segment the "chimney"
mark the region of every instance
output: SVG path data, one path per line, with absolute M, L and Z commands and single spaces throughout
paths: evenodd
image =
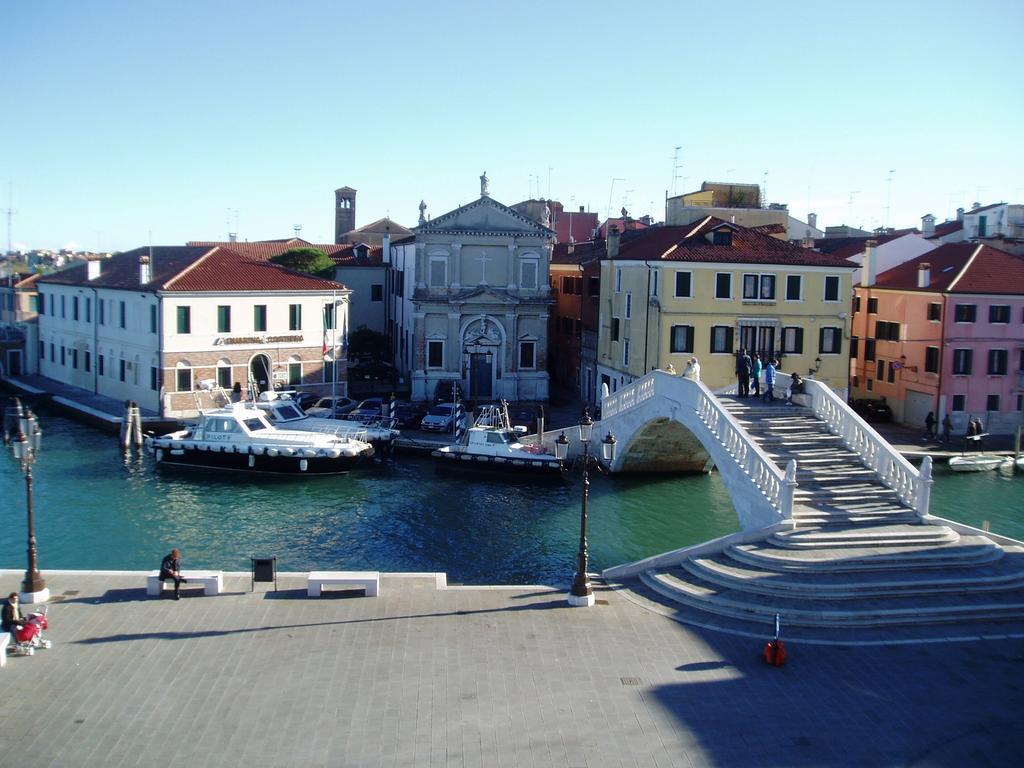
M 388 224 L 382 241 L 382 259 L 384 263 L 390 263 L 390 252 L 391 242 L 390 227 Z
M 229 232 L 229 242 L 232 243 L 236 243 L 237 241 L 237 233 L 233 232 Z
M 803 238 L 801 242 L 801 246 L 806 249 L 813 249 L 815 243 L 814 238 L 809 235 Z
M 930 263 L 924 262 L 919 265 L 917 287 L 920 288 L 928 288 L 930 285 Z
M 581 205 L 579 207 L 579 213 L 584 213 L 585 211 L 585 206 Z
M 962 222 L 964 218 L 964 214 L 965 212 L 963 207 L 957 209 L 957 221 L 958 221 Z
M 140 285 L 148 284 L 151 280 L 151 267 L 149 255 L 142 255 L 139 259 L 139 277 Z
M 935 234 L 935 217 L 929 213 L 922 217 L 922 235 L 927 238 Z
M 87 279 L 91 281 L 99 277 L 101 273 L 101 261 L 102 257 L 98 254 L 90 254 L 87 258 Z
M 619 253 L 620 237 L 619 231 L 617 225 L 611 225 L 608 231 L 607 242 L 607 257 L 611 259 L 617 258 Z
M 816 223 L 817 221 L 817 213 L 809 213 L 807 222 L 809 227 L 813 229 L 817 229 Z
M 861 267 L 862 272 L 861 277 L 861 283 L 862 287 L 869 287 L 875 284 L 877 267 L 875 250 L 878 242 L 874 240 L 868 240 L 865 244 L 865 248 L 864 255 Z

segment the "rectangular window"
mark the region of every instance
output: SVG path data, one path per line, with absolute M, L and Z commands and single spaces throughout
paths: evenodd
M 1010 305 L 991 305 L 989 308 L 989 323 L 994 324 L 1008 324 L 1010 321 Z
M 786 301 L 800 301 L 802 298 L 802 275 L 788 275 L 786 279 Z
M 620 269 L 616 269 L 615 288 L 615 292 L 621 292 L 622 280 L 622 270 Z
M 929 303 L 928 308 L 928 321 L 941 321 L 941 303 Z
M 954 350 L 953 363 L 953 375 L 970 375 L 972 371 L 973 350 L 960 348 Z
M 232 367 L 225 365 L 221 365 L 217 367 L 217 383 L 220 388 L 229 389 L 232 387 Z
M 432 257 L 429 262 L 429 287 L 445 287 L 447 284 L 447 259 L 443 257 Z
M 427 368 L 442 368 L 444 365 L 444 341 L 427 341 Z
M 675 325 L 671 327 L 670 350 L 671 353 L 693 353 L 694 327 L 686 325 Z
M 302 330 L 302 321 L 301 310 L 302 308 L 300 304 L 289 304 L 289 330 L 294 331 Z
M 878 314 L 878 298 L 868 298 L 868 314 Z
M 159 383 L 158 370 L 155 366 L 151 366 L 150 371 L 150 386 L 152 391 L 158 391 L 159 387 Z
M 105 301 L 101 299 L 98 299 L 97 308 L 97 317 L 99 325 L 105 325 Z
M 119 379 L 122 383 L 126 381 L 126 361 L 123 359 L 119 359 Z
M 39 314 L 45 314 L 46 303 L 45 298 L 45 294 L 39 293 L 37 297 L 38 301 L 38 304 L 36 308 Z
M 938 373 L 939 369 L 939 347 L 926 347 L 925 364 L 925 372 L 930 373 Z
M 891 384 L 895 382 L 896 367 L 890 362 L 888 373 L 887 381 Z
M 675 297 L 680 298 L 688 298 L 692 297 L 692 272 L 686 271 L 680 271 L 675 273 Z
M 187 392 L 192 390 L 192 370 L 189 368 L 178 368 L 176 371 L 176 379 L 177 391 L 182 392 Z
M 371 284 L 371 302 L 382 302 L 383 300 L 384 288 L 383 284 Z
M 253 323 L 255 332 L 265 332 L 267 329 L 267 305 L 255 305 L 254 310 Z
M 804 329 L 801 327 L 790 326 L 782 328 L 782 352 L 788 354 L 803 354 L 803 339 Z
M 998 412 L 1000 409 L 1000 395 L 996 394 L 987 395 L 986 406 L 986 410 L 992 412 Z
M 535 342 L 530 341 L 528 342 L 521 342 L 519 348 L 519 369 L 533 369 L 536 367 Z
M 728 230 L 719 230 L 712 233 L 712 244 L 718 246 L 732 246 L 732 232 Z
M 630 356 L 630 344 L 629 339 L 625 339 L 623 346 L 623 365 L 627 367 L 629 366 Z
M 1006 375 L 1008 368 L 1008 350 L 1004 349 L 990 349 L 988 353 L 988 366 L 987 371 L 989 375 Z
M 859 350 L 859 337 L 852 335 L 850 345 L 850 358 L 857 358 Z
M 834 302 L 839 301 L 839 294 L 840 280 L 839 276 L 826 276 L 824 283 L 824 300 L 828 302 Z
M 715 297 L 718 299 L 732 299 L 732 273 L 716 273 L 716 290 Z
M 620 335 L 620 319 L 615 317 L 612 318 L 611 333 L 611 341 L 619 341 Z
M 84 353 L 84 372 L 91 372 L 91 352 L 87 350 Z
M 854 303 L 853 310 L 854 314 L 861 312 L 861 297 L 862 296 L 858 295 L 854 297 Z
M 819 332 L 819 352 L 822 354 L 838 354 L 841 350 L 841 328 L 835 327 L 822 327 Z
M 660 271 L 654 270 L 651 274 L 651 295 L 655 297 L 659 295 L 659 283 Z
M 592 298 L 596 298 L 600 296 L 600 277 L 596 276 L 588 278 L 588 296 Z
M 895 341 L 899 341 L 900 331 L 900 327 L 899 323 L 878 320 L 876 323 L 876 338 L 880 340 Z
M 177 334 L 191 334 L 191 323 L 190 306 L 179 306 L 176 308 L 177 322 Z
M 120 300 L 119 305 L 119 328 L 126 328 L 126 302 Z
M 873 339 L 866 339 L 864 343 L 865 357 L 865 361 L 874 361 L 876 358 L 876 341 Z
M 73 321 L 79 321 L 79 297 L 75 295 L 72 299 L 72 317 Z
M 231 331 L 231 307 L 226 305 L 218 305 L 217 310 L 217 329 L 218 333 L 227 333 Z
M 631 319 L 632 311 L 632 293 L 626 293 L 625 300 L 625 311 L 624 315 L 625 319 Z
M 39 357 L 41 360 L 45 360 L 45 342 L 39 341 Z
M 66 318 L 66 296 L 61 295 L 61 318 Z
M 530 258 L 521 262 L 520 269 L 520 287 L 529 290 L 536 289 L 538 285 L 538 261 Z
M 97 373 L 101 376 L 105 375 L 105 358 L 103 354 L 98 354 L 97 359 Z
M 55 344 L 52 342 L 50 342 L 50 361 L 51 363 L 55 362 Z
M 158 309 L 156 304 L 150 306 L 150 333 L 154 334 L 158 332 Z
M 62 345 L 60 348 L 60 363 L 62 366 L 66 366 L 66 348 Z
M 954 308 L 954 321 L 958 323 L 974 323 L 976 320 L 976 314 L 977 306 L 972 304 L 957 304 Z
M 327 383 L 335 381 L 336 369 L 335 361 L 325 361 L 323 365 L 323 381 Z
M 288 384 L 292 386 L 299 385 L 302 383 L 302 366 L 301 362 L 290 362 L 288 365 Z
M 878 360 L 876 366 L 876 371 L 875 380 L 881 381 L 885 379 L 885 374 L 886 364 L 884 360 Z
M 72 348 L 71 353 L 71 364 L 73 369 L 78 369 L 78 351 L 76 348 Z
M 966 396 L 962 394 L 954 395 L 952 399 L 952 411 L 957 412 L 962 412 L 966 410 Z
M 743 298 L 753 300 L 774 300 L 775 296 L 775 275 L 743 274 Z
M 978 217 L 978 225 L 977 234 L 978 238 L 987 236 L 987 216 L 983 215 Z
M 711 338 L 710 349 L 711 353 L 725 353 L 732 354 L 733 350 L 733 344 L 734 328 L 731 326 L 711 326 Z
M 88 324 L 92 322 L 92 306 L 91 297 L 85 297 L 85 320 Z

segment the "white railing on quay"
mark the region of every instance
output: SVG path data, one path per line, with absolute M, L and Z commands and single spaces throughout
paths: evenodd
M 824 421 L 832 433 L 840 437 L 846 447 L 859 455 L 865 466 L 874 471 L 882 483 L 896 492 L 901 501 L 923 517 L 929 514 L 932 479 L 932 457 L 924 457 L 920 471 L 915 467 L 826 385 L 811 378 L 805 378 L 805 393 L 811 396 L 811 407 L 816 417 Z M 779 374 L 776 387 L 782 390 L 782 383 L 789 387 L 789 374 Z

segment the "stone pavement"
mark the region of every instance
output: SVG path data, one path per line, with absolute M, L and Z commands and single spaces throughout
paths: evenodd
M 50 610 L 54 648 L 30 658 L 11 657 L 0 675 L 0 766 L 588 766 L 1019 766 L 1024 750 L 1024 646 L 1009 640 L 861 648 L 790 645 L 790 663 L 777 670 L 759 660 L 763 642 L 689 628 L 601 588 L 594 609 L 568 608 L 563 592 L 541 587 L 439 589 L 433 576 L 384 576 L 377 599 L 343 594 L 307 600 L 302 577 L 282 575 L 278 593 L 251 592 L 248 574 L 225 577 L 226 594 L 218 597 L 146 598 L 142 573 L 46 573 L 54 597 Z M 20 573 L 2 571 L 0 593 L 17 588 Z

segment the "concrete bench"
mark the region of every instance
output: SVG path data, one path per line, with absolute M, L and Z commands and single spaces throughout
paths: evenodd
M 378 596 L 379 591 L 380 575 L 377 571 L 327 571 L 325 572 L 310 572 L 307 577 L 307 596 L 312 597 L 320 597 L 325 585 L 359 585 L 365 587 L 365 596 Z
M 7 652 L 10 639 L 10 634 L 7 632 L 2 632 L 2 637 L 0 637 L 0 668 L 4 667 L 7 662 Z
M 223 590 L 223 571 L 200 571 L 182 570 L 182 577 L 190 584 L 203 584 L 205 595 L 219 595 Z M 159 579 L 159 571 L 153 571 L 147 577 L 147 595 L 154 596 L 160 595 L 163 586 L 173 587 L 174 581 L 169 579 L 162 583 Z

